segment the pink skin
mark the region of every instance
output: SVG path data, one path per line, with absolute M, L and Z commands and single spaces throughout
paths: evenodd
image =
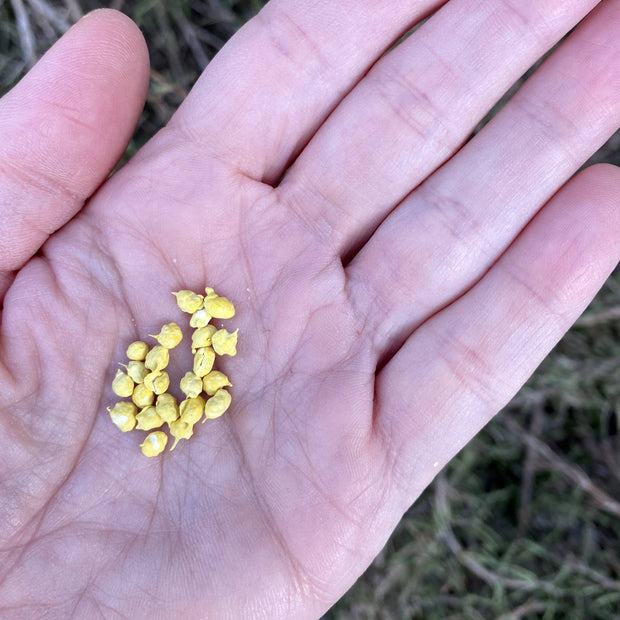
M 145 98 L 148 58 L 140 32 L 128 19 L 112 11 L 96 11 L 72 28 L 0 104 L 0 287 L 3 298 L 0 343 L 0 616 L 90 617 L 313 618 L 327 610 L 369 565 L 405 511 L 441 468 L 509 400 L 589 302 L 618 261 L 620 176 L 612 166 L 595 166 L 567 181 L 578 167 L 620 124 L 620 1 L 580 0 L 318 1 L 311 12 L 302 0 L 273 0 L 212 62 L 170 124 L 108 181 L 104 181 L 128 142 Z M 119 433 L 104 410 L 115 401 L 109 385 L 127 344 L 171 321 L 184 322 L 169 291 L 211 285 L 237 303 L 237 316 L 224 324 L 240 332 L 238 355 L 219 364 L 234 382 L 232 407 L 223 417 L 198 426 L 192 439 L 152 460 L 141 456 L 142 432 Z M 462 146 L 479 120 L 515 79 L 592 9 L 592 13 L 483 132 Z M 192 360 L 188 332 L 169 368 L 176 382 Z M 442 5 L 441 10 L 400 47 L 376 61 L 408 27 Z

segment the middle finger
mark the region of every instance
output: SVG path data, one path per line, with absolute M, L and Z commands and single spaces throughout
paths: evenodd
M 322 235 L 329 234 L 327 241 L 340 254 L 350 254 L 368 237 L 388 212 L 459 147 L 483 116 L 510 86 L 542 55 L 597 4 L 597 0 L 503 0 L 451 0 L 408 39 L 377 63 L 362 82 L 354 89 L 320 129 L 291 168 L 278 190 L 284 201 Z

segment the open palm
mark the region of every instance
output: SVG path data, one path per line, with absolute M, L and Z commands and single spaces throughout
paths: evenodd
M 3 617 L 89 617 L 317 617 L 338 599 L 373 559 L 405 511 L 438 471 L 511 397 L 594 295 L 618 260 L 620 176 L 612 166 L 594 167 L 566 181 L 617 126 L 620 113 L 619 1 L 603 2 L 492 121 L 463 147 L 467 137 L 510 84 L 596 5 L 596 1 L 475 2 L 466 0 L 315 2 L 310 13 L 301 0 L 273 0 L 215 59 L 169 125 L 100 187 L 128 140 L 142 104 L 148 67 L 143 42 L 131 22 L 115 12 L 96 12 L 77 24 L 0 104 L 0 265 L 3 300 L 0 381 L 0 607 Z M 183 320 L 169 291 L 212 286 L 235 302 L 238 314 L 229 324 L 240 329 L 239 355 L 221 362 L 233 382 L 233 406 L 224 417 L 197 427 L 194 437 L 155 459 L 145 459 L 137 448 L 143 433 L 118 433 L 104 409 L 115 401 L 109 382 L 128 342 L 155 332 L 163 322 Z M 383 54 L 404 31 L 442 4 L 443 8 L 395 50 Z M 186 337 L 170 366 L 176 380 L 191 361 Z

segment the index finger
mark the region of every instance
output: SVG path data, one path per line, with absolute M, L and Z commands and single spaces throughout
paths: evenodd
M 289 163 L 302 148 L 331 111 L 383 52 L 414 24 L 441 5 L 446 0 L 317 0 L 310 4 L 302 0 L 271 0 L 260 13 L 238 32 L 210 64 L 168 126 L 178 130 L 186 138 L 231 163 L 236 169 L 252 178 L 270 183 L 276 183 Z

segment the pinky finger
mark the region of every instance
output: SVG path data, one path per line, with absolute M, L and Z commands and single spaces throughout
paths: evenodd
M 390 457 L 390 469 L 404 485 L 404 506 L 408 506 L 430 482 L 440 467 L 447 463 L 515 394 L 587 306 L 616 265 L 620 257 L 620 170 L 610 165 L 598 165 L 584 171 L 565 186 L 537 215 L 484 277 L 466 294 L 418 328 L 377 377 L 375 437 Z

